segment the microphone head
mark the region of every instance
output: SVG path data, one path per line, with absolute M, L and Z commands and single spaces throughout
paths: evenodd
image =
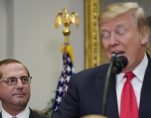
M 117 72 L 116 71 L 117 74 L 121 72 L 127 65 L 128 64 L 128 60 L 127 57 L 126 57 L 122 55 L 123 56 L 119 55 L 121 56 L 116 56 L 115 60 L 113 64 L 113 68 L 115 68 Z

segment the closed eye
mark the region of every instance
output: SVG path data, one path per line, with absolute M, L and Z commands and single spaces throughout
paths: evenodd
M 102 30 L 101 33 L 101 38 L 104 39 L 109 38 L 111 34 L 111 32 L 106 30 Z

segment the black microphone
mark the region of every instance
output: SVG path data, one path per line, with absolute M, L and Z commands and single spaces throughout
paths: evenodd
M 128 64 L 128 60 L 125 56 L 121 55 L 116 55 L 115 59 L 114 60 L 112 70 L 112 74 L 117 74 L 121 72 L 127 65 Z
M 104 87 L 102 102 L 102 109 L 101 114 L 105 116 L 106 114 L 106 103 L 109 90 L 111 81 L 114 79 L 115 79 L 116 74 L 120 73 L 127 65 L 128 64 L 128 60 L 125 56 L 121 55 L 119 55 L 113 54 L 111 60 L 111 62 L 110 62 L 106 77 Z

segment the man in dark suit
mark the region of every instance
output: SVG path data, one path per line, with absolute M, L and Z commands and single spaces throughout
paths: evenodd
M 146 49 L 149 39 L 149 28 L 146 20 L 144 14 L 143 10 L 137 3 L 133 2 L 123 2 L 109 5 L 102 12 L 101 10 L 101 15 L 99 21 L 100 36 L 107 56 L 110 60 L 113 54 L 120 56 L 124 56 L 128 59 L 128 63 L 126 67 L 122 71 L 122 72 L 116 75 L 115 78 L 111 78 L 111 83 L 109 89 L 108 95 L 106 101 L 106 107 L 104 116 L 111 118 L 151 118 L 151 92 L 149 92 L 151 88 L 151 61 L 150 56 L 146 53 Z M 91 69 L 85 70 L 76 74 L 72 76 L 67 93 L 63 99 L 61 104 L 58 110 L 52 113 L 52 118 L 77 118 L 92 114 L 102 114 L 102 99 L 104 91 L 104 86 L 105 80 L 109 65 L 105 64 Z M 127 82 L 130 85 L 131 89 L 127 90 L 123 93 Z M 130 80 L 124 73 L 130 73 L 134 76 Z M 133 110 L 127 111 L 132 108 L 131 105 L 134 105 Z M 132 96 L 128 96 L 124 98 L 123 96 L 128 95 L 134 95 Z M 134 101 L 129 104 L 130 99 Z M 134 91 L 130 93 L 126 93 L 130 91 Z M 126 105 L 126 107 L 123 106 Z
M 47 118 L 35 112 L 28 107 L 28 105 L 27 105 L 30 98 L 30 86 L 31 78 L 30 74 L 28 70 L 20 61 L 13 59 L 6 59 L 0 61 L 0 98 L 2 105 L 2 111 L 0 114 L 0 118 L 14 118 L 12 117 L 19 118 Z

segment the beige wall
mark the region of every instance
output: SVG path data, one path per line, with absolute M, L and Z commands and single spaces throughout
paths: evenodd
M 70 37 L 74 52 L 75 56 L 75 68 L 76 72 L 82 70 L 84 66 L 84 49 L 83 45 L 84 39 L 83 18 L 84 20 L 83 9 L 83 0 L 0 0 L 0 17 L 0 33 L 0 48 L 1 46 L 0 55 L 0 59 L 8 58 L 9 57 L 18 59 L 24 63 L 29 69 L 33 78 L 31 83 L 32 93 L 31 99 L 29 105 L 34 109 L 41 110 L 47 106 L 47 104 L 51 98 L 54 98 L 55 94 L 54 92 L 56 88 L 57 84 L 62 68 L 62 55 L 60 51 L 60 48 L 64 40 L 62 34 L 62 27 L 57 30 L 54 27 L 54 20 L 57 13 L 64 8 L 66 8 L 70 11 L 75 11 L 79 13 L 80 23 L 79 28 L 75 28 L 75 26 L 72 26 L 72 33 Z

